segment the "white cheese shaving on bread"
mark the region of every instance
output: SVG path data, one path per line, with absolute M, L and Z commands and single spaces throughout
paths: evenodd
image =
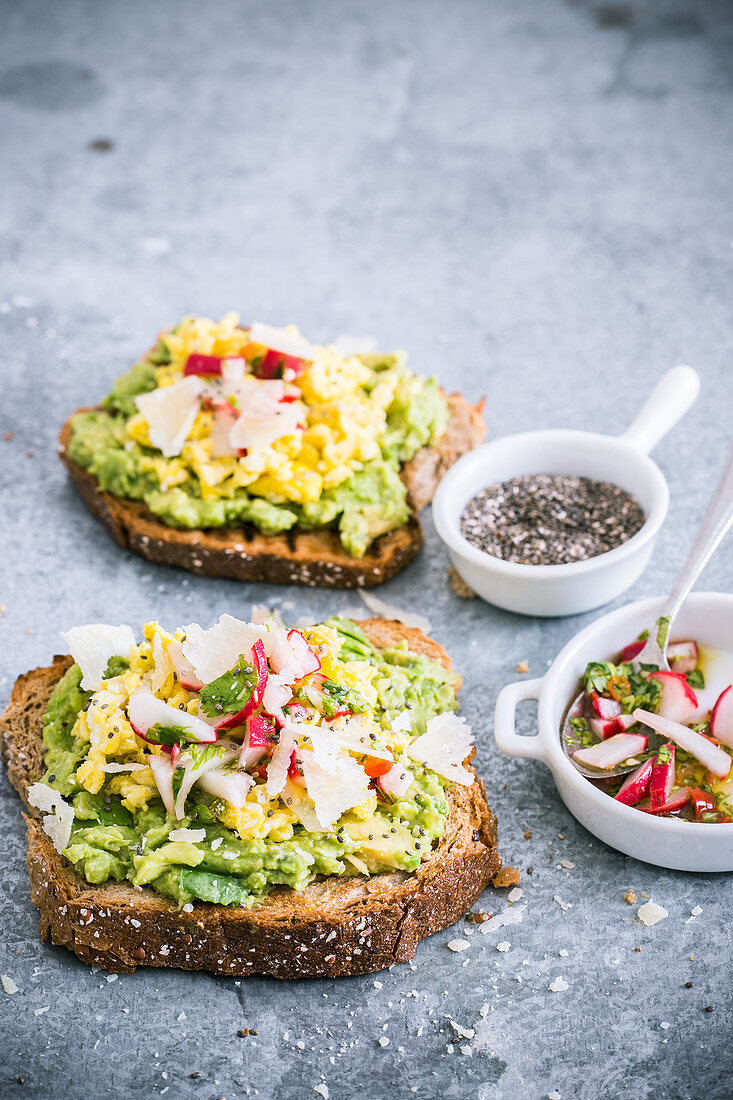
M 317 820 L 323 828 L 330 828 L 346 811 L 363 802 L 372 795 L 369 780 L 362 766 L 352 757 L 347 754 L 319 753 L 306 749 L 299 749 L 298 756 L 302 766 L 308 795 L 313 801 Z
M 192 428 L 200 406 L 200 396 L 204 388 L 203 383 L 198 376 L 191 375 L 171 385 L 158 388 L 134 398 L 135 403 L 148 424 L 148 435 L 153 446 L 160 450 L 165 457 L 174 457 L 179 455 Z
M 257 638 L 263 638 L 268 634 L 267 627 L 245 622 L 225 613 L 221 615 L 218 621 L 208 629 L 203 629 L 198 623 L 191 623 L 185 629 L 186 639 L 182 644 L 182 654 L 192 666 L 197 677 L 206 685 L 234 667 L 241 654 L 248 662 L 251 657 L 251 649 Z
M 28 788 L 27 797 L 30 805 L 46 813 L 41 822 L 43 829 L 51 840 L 56 851 L 60 854 L 68 846 L 74 817 L 74 811 L 72 806 L 65 802 L 61 795 L 47 784 L 42 782 L 36 782 Z
M 111 656 L 129 657 L 131 649 L 136 645 L 135 637 L 131 628 L 125 625 L 115 626 L 104 624 L 88 624 L 81 626 L 76 626 L 61 634 L 74 660 L 79 666 L 82 672 L 81 688 L 85 690 L 96 691 L 101 687 L 105 670 Z
M 267 777 L 266 788 L 268 796 L 272 798 L 280 794 L 285 786 L 292 753 L 296 737 L 300 731 L 298 725 L 286 719 L 284 726 L 280 731 L 279 740 L 273 751 L 271 758 L 267 766 Z
M 430 719 L 427 723 L 426 732 L 408 745 L 405 751 L 414 760 L 421 762 L 436 773 L 453 782 L 468 786 L 474 782 L 474 776 L 462 765 L 472 747 L 472 738 L 471 729 L 465 718 L 458 716 L 451 712 L 445 712 Z
M 178 828 L 170 831 L 167 840 L 196 844 L 204 840 L 206 836 L 206 831 L 202 828 L 198 829 Z

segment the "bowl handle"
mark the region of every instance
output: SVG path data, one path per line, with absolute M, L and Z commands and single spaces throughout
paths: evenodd
M 500 692 L 496 703 L 494 733 L 495 740 L 500 750 L 508 755 L 544 760 L 544 751 L 539 734 L 532 736 L 521 736 L 516 733 L 515 722 L 517 704 L 526 700 L 539 700 L 545 677 L 512 683 L 505 686 Z
M 698 395 L 700 387 L 700 378 L 696 371 L 688 366 L 680 365 L 670 369 L 659 380 L 632 423 L 620 437 L 643 454 L 648 454 L 684 415 L 694 403 Z

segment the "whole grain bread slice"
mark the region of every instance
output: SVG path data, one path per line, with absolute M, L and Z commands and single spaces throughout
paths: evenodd
M 27 805 L 27 854 L 32 900 L 40 911 L 40 935 L 74 952 L 82 961 L 118 972 L 131 972 L 139 965 L 166 966 L 240 976 L 264 974 L 279 978 L 353 975 L 375 971 L 412 958 L 419 940 L 451 925 L 465 914 L 500 870 L 496 820 L 487 806 L 483 784 L 478 780 L 469 788 L 453 784 L 448 790 L 449 815 L 446 830 L 430 858 L 412 875 L 402 872 L 316 880 L 301 893 L 280 886 L 249 910 L 195 902 L 192 912 L 184 912 L 156 893 L 124 883 L 88 884 L 54 848 L 27 800 L 28 787 L 43 774 L 41 727 L 50 694 L 71 663 L 69 656 L 57 656 L 49 668 L 39 668 L 18 678 L 0 725 L 0 748 L 11 782 Z M 378 648 L 406 639 L 410 648 L 450 666 L 450 659 L 438 643 L 414 629 L 380 618 L 359 623 Z
M 64 425 L 59 435 L 59 454 L 82 498 L 119 545 L 151 561 L 184 568 L 196 573 L 239 580 L 338 588 L 371 587 L 387 581 L 413 559 L 423 545 L 423 533 L 417 515 L 430 501 L 442 475 L 456 460 L 483 440 L 486 431 L 482 415 L 483 401 L 474 407 L 458 394 L 447 396 L 449 414 L 447 430 L 439 445 L 421 448 L 402 470 L 412 515 L 405 525 L 376 539 L 362 558 L 353 558 L 344 549 L 336 532 L 326 529 L 315 531 L 295 530 L 281 534 L 264 536 L 251 523 L 224 528 L 181 530 L 162 523 L 143 503 L 122 499 L 99 489 L 97 479 L 72 460 L 69 454 L 72 416 Z

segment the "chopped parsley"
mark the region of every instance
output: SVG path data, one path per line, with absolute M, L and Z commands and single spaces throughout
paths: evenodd
M 234 668 L 226 672 L 200 690 L 200 708 L 209 717 L 235 714 L 242 710 L 250 699 L 257 681 L 257 675 L 253 667 L 245 661 L 244 656 L 240 655 Z

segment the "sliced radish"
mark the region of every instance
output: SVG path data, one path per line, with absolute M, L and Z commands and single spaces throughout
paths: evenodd
M 167 812 L 174 813 L 174 797 L 172 784 L 174 769 L 171 759 L 166 756 L 159 756 L 151 754 L 148 758 L 148 763 L 151 767 L 158 790 Z
M 661 684 L 662 690 L 660 699 L 659 712 L 663 717 L 682 724 L 692 721 L 698 708 L 698 701 L 695 693 L 689 685 L 684 676 L 679 673 L 663 670 L 651 674 L 650 679 L 655 679 Z
M 674 812 L 680 810 L 689 800 L 689 792 L 686 787 L 672 793 L 667 801 L 656 807 L 652 807 L 650 799 L 638 804 L 635 808 L 654 815 L 659 815 Z
M 169 644 L 167 651 L 179 680 L 180 685 L 187 690 L 192 691 L 198 691 L 205 685 L 196 675 L 192 664 L 183 656 L 181 644 L 175 642 Z
M 713 708 L 710 725 L 710 730 L 713 737 L 733 748 L 733 685 L 729 685 L 719 696 Z
M 593 731 L 598 738 L 604 740 L 619 733 L 623 733 L 636 723 L 632 715 L 624 714 L 619 714 L 618 716 L 609 720 L 597 719 L 591 719 L 590 724 Z
M 287 637 L 302 671 L 300 675 L 304 676 L 320 670 L 321 666 L 321 662 L 312 648 L 301 633 L 295 629 L 291 629 L 288 633 Z
M 246 735 L 239 754 L 239 766 L 249 771 L 266 755 L 267 751 L 276 744 L 274 723 L 270 719 L 257 715 L 252 715 L 247 721 Z
M 305 366 L 305 360 L 269 348 L 260 362 L 254 369 L 256 376 L 263 379 L 281 379 L 286 370 L 292 371 L 294 376 L 300 375 Z
M 681 641 L 667 645 L 667 659 L 673 671 L 685 675 L 697 667 L 699 656 L 698 644 L 693 641 Z
M 282 726 L 285 720 L 282 708 L 292 699 L 292 688 L 289 682 L 284 682 L 285 678 L 276 674 L 269 674 L 262 698 L 262 705 L 264 710 Z
M 647 748 L 648 740 L 647 736 L 624 733 L 615 735 L 601 742 L 590 747 L 577 750 L 573 753 L 574 758 L 591 767 L 601 770 L 611 769 L 637 753 L 643 752 Z
M 198 781 L 198 785 L 201 789 L 214 796 L 223 799 L 229 803 L 236 809 L 241 809 L 245 804 L 248 792 L 254 783 L 253 778 L 245 772 L 237 771 L 226 771 L 220 768 L 216 768 L 203 774 Z
M 636 720 L 675 742 L 678 746 L 692 755 L 710 771 L 720 778 L 726 778 L 730 772 L 732 761 L 730 755 L 699 733 L 661 715 L 638 708 L 633 712 Z
M 184 376 L 197 375 L 220 375 L 222 372 L 222 360 L 219 356 L 197 353 L 190 353 L 184 367 Z
M 642 651 L 646 643 L 646 639 L 640 639 L 629 644 L 620 652 L 618 659 L 618 664 L 629 663 L 635 659 Z
M 214 743 L 217 739 L 217 730 L 197 717 L 179 709 L 159 699 L 146 689 L 141 688 L 130 697 L 128 708 L 128 714 L 131 725 L 136 734 L 149 742 L 148 734 L 151 727 L 158 725 L 180 729 L 185 740 L 203 743 Z
M 620 702 L 614 699 L 608 699 L 595 693 L 591 698 L 592 708 L 594 712 L 599 718 L 608 720 L 618 717 L 622 712 L 622 706 Z
M 712 795 L 697 788 L 689 788 L 689 795 L 694 807 L 696 819 L 701 821 L 703 813 L 712 813 L 716 812 L 716 806 Z
M 649 789 L 654 762 L 652 757 L 641 764 L 638 769 L 629 775 L 618 792 L 614 797 L 618 801 L 630 806 L 634 805 L 645 797 Z
M 386 793 L 398 798 L 404 795 L 410 787 L 414 779 L 413 773 L 399 763 L 395 762 L 383 776 L 379 777 L 378 783 L 381 789 Z
M 673 743 L 660 747 L 654 760 L 650 783 L 650 795 L 651 807 L 655 810 L 666 803 L 670 797 L 675 777 L 675 749 Z
M 262 640 L 258 639 L 251 648 L 254 668 L 257 676 L 257 681 L 249 699 L 243 708 L 235 714 L 222 717 L 214 723 L 214 729 L 231 729 L 244 723 L 247 718 L 255 711 L 262 701 L 268 677 L 267 658 Z

